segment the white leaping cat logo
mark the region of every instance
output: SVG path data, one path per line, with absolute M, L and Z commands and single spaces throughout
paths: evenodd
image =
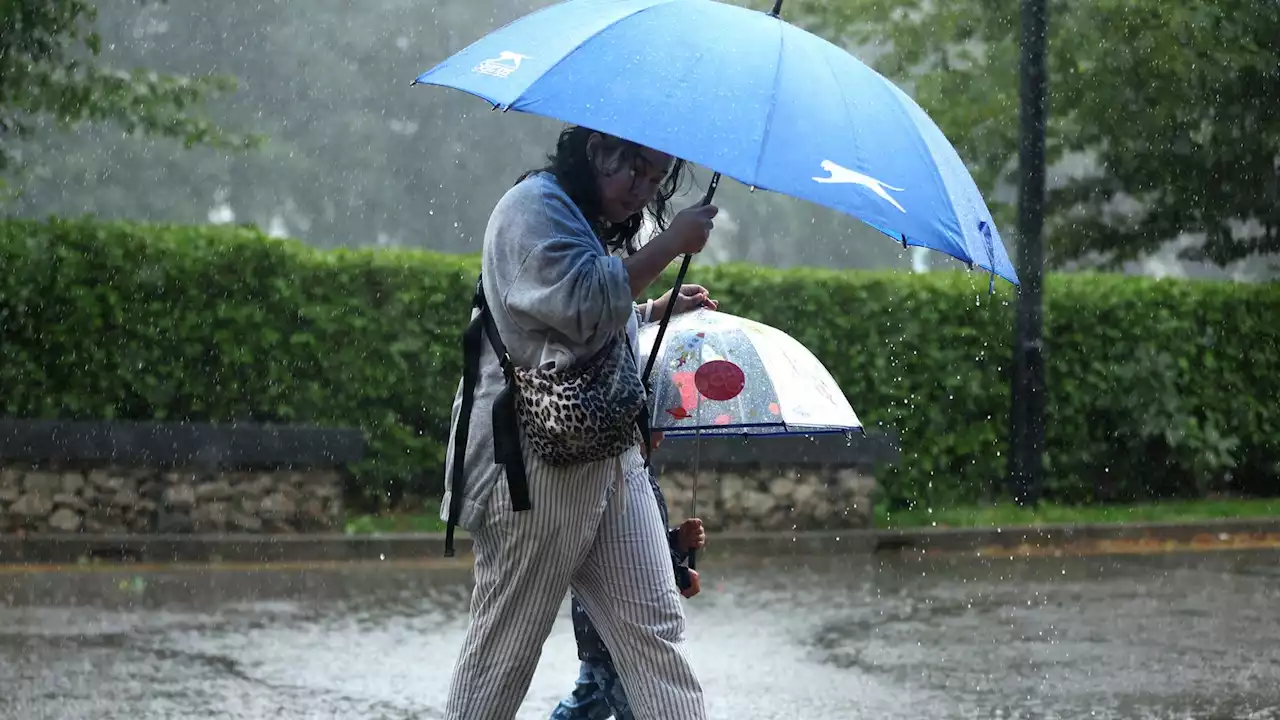
M 514 66 L 515 70 L 519 68 L 521 63 L 524 59 L 528 59 L 528 56 L 511 51 L 501 51 L 497 60 L 500 62 L 507 62 Z
M 902 205 L 893 197 L 888 194 L 887 190 L 902 192 L 904 188 L 893 187 L 881 181 L 861 173 L 842 166 L 830 160 L 824 160 L 821 164 L 822 169 L 828 173 L 829 177 L 813 177 L 814 182 L 830 184 L 855 184 L 867 188 L 902 212 L 906 212 Z

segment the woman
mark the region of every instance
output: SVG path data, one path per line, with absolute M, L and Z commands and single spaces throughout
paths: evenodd
M 683 653 L 684 618 L 671 568 L 665 528 L 652 494 L 639 442 L 615 457 L 571 466 L 550 466 L 520 438 L 531 509 L 514 512 L 504 467 L 495 463 L 492 407 L 506 382 L 495 353 L 484 343 L 460 475 L 463 497 L 452 498 L 454 449 L 451 439 L 442 516 L 457 502 L 457 524 L 471 534 L 475 558 L 471 621 L 452 679 L 445 717 L 460 720 L 513 718 L 525 694 L 560 605 L 571 586 L 611 650 L 638 718 L 693 720 L 705 717 L 701 686 Z M 662 153 L 580 127 L 562 131 L 548 168 L 527 174 L 499 201 L 490 218 L 483 245 L 481 279 L 494 326 L 514 366 L 561 371 L 580 366 L 625 331 L 635 351 L 638 316 L 660 317 L 671 294 L 637 307 L 635 300 L 677 256 L 703 250 L 717 210 L 711 205 L 685 209 L 668 222 L 668 204 L 680 183 L 685 165 Z M 673 314 L 710 302 L 704 289 L 689 285 L 676 296 Z M 640 248 L 636 242 L 645 212 L 661 231 Z M 456 431 L 463 394 L 460 390 L 452 413 Z

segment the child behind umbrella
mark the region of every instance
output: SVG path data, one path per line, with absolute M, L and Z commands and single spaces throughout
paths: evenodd
M 615 666 L 607 648 L 578 599 L 574 596 L 571 601 L 571 611 L 579 658 L 581 662 L 580 673 L 571 695 L 560 703 L 551 714 L 551 720 L 602 720 L 611 717 L 621 720 L 632 720 L 632 714 Z M 669 530 L 668 537 L 677 584 L 683 596 L 689 599 L 700 591 L 698 573 L 687 566 L 688 551 L 700 549 L 705 543 L 705 532 L 701 519 L 688 519 L 677 528 Z M 669 521 L 668 509 L 657 479 L 656 471 L 650 467 L 650 483 L 659 507 L 664 525 Z

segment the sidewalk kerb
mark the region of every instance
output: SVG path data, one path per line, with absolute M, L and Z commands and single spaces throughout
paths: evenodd
M 338 533 L 286 535 L 238 534 L 182 535 L 73 535 L 43 534 L 0 536 L 0 564 L 74 564 L 89 561 L 116 561 L 154 564 L 231 563 L 278 563 L 430 560 L 443 557 L 443 533 L 407 533 L 352 535 Z M 779 532 L 711 532 L 705 554 L 762 556 L 889 553 L 897 551 L 960 552 L 994 548 L 1049 547 L 1102 541 L 1159 539 L 1179 542 L 1247 535 L 1280 537 L 1280 517 L 1193 522 L 1062 525 L 998 528 L 946 528 Z M 472 554 L 471 539 L 463 533 L 456 540 L 459 557 Z

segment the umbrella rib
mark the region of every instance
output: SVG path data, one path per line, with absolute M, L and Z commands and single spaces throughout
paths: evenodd
M 780 88 L 781 68 L 783 62 L 785 38 L 786 23 L 775 17 L 779 32 L 777 61 L 775 67 L 775 75 L 773 80 L 772 99 L 768 106 L 759 149 L 750 184 L 753 188 L 759 186 L 761 168 L 768 143 L 768 139 L 777 105 L 777 101 Z
M 943 172 L 940 162 L 929 148 L 921 133 L 916 133 L 911 136 L 914 143 L 918 146 L 924 145 L 924 154 L 933 159 L 932 166 L 932 176 L 937 186 L 938 193 L 947 203 L 952 217 L 956 218 L 960 243 L 968 253 L 969 247 L 964 228 L 958 225 L 960 216 L 950 187 L 943 176 Z M 963 263 L 967 264 L 971 267 L 976 264 L 981 267 L 980 263 L 973 257 L 965 258 L 943 251 L 946 254 Z M 918 125 L 915 121 L 911 121 L 909 109 L 900 100 L 896 108 L 912 123 Z M 903 90 L 887 80 L 882 79 L 890 85 L 891 92 L 895 91 L 904 97 L 911 99 L 909 95 Z M 991 266 L 990 270 L 994 273 L 995 259 L 991 257 L 990 262 Z M 928 115 L 924 112 L 926 121 L 932 122 Z

